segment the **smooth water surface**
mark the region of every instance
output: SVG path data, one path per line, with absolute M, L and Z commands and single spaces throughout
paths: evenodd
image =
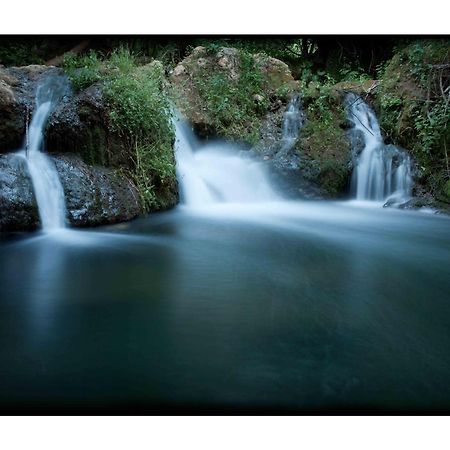
M 449 411 L 450 399 L 450 219 L 429 214 L 381 209 L 373 205 L 354 203 L 277 202 L 253 204 L 215 204 L 204 208 L 182 207 L 130 223 L 95 231 L 59 231 L 0 241 L 0 411 L 120 411 L 124 412 L 179 411 L 319 411 L 327 410 L 388 411 Z

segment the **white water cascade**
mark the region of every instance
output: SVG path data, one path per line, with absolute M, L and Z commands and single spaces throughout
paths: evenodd
M 382 138 L 380 128 L 376 116 L 369 106 L 356 94 L 350 93 L 347 97 L 346 102 L 350 121 L 354 124 L 351 133 L 351 138 L 354 144 L 362 137 L 363 148 L 357 159 L 357 164 L 353 174 L 353 189 L 358 200 L 368 200 L 387 201 L 391 203 L 398 204 L 405 202 L 411 197 L 412 188 L 411 165 L 410 157 L 403 151 L 392 145 L 385 145 Z
M 283 116 L 283 123 L 281 144 L 281 148 L 279 154 L 286 156 L 291 149 L 295 144 L 298 138 L 301 127 L 303 123 L 302 119 L 301 108 L 302 103 L 299 95 L 295 95 L 290 101 Z
M 26 137 L 25 149 L 22 153 L 26 158 L 29 173 L 31 178 L 38 207 L 42 228 L 46 231 L 65 227 L 65 219 L 66 213 L 64 193 L 56 168 L 53 162 L 43 151 L 44 128 L 49 115 L 53 107 L 61 96 L 65 85 L 65 79 L 62 77 L 48 77 L 38 88 L 36 96 L 36 105 Z
M 197 140 L 193 132 L 187 124 L 179 119 L 175 121 L 176 135 L 175 151 L 177 163 L 177 173 L 180 186 L 181 202 L 190 206 L 203 206 L 218 203 L 243 203 L 269 201 L 276 200 L 280 198 L 271 187 L 261 162 L 256 161 L 245 155 L 246 151 L 240 149 L 236 146 L 219 140 L 203 144 Z

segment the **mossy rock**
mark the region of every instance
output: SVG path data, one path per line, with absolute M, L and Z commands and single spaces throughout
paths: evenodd
M 313 129 L 314 125 L 309 123 L 310 130 L 300 138 L 296 146 L 298 152 L 301 157 L 301 172 L 306 179 L 313 182 L 317 185 L 326 190 L 331 197 L 339 197 L 343 195 L 348 185 L 351 174 L 351 151 L 349 142 L 343 130 L 338 127 L 334 129 L 330 127 L 324 128 L 320 127 Z
M 104 97 L 102 83 L 99 82 L 72 96 L 65 99 L 58 106 L 51 116 L 46 129 L 46 138 L 47 148 L 50 153 L 55 152 L 59 153 L 63 152 L 79 154 L 87 164 L 98 164 L 106 166 L 126 166 L 131 167 L 131 159 L 126 144 L 126 140 L 122 138 L 111 128 L 108 117 L 110 108 Z
M 416 177 L 416 182 L 423 187 L 424 192 L 431 193 L 435 198 L 446 196 L 447 160 L 446 149 L 450 148 L 450 124 L 448 120 L 447 101 L 442 95 L 443 90 L 449 89 L 450 71 L 450 47 L 448 39 L 421 39 L 412 42 L 398 50 L 385 67 L 380 82 L 380 86 L 375 95 L 375 108 L 378 114 L 381 128 L 386 140 L 409 150 L 420 167 L 420 178 Z
M 343 107 L 343 99 L 346 89 L 350 89 L 352 86 L 324 86 L 318 83 L 310 83 L 305 91 L 304 100 L 306 108 L 306 123 L 300 134 L 300 138 L 294 148 L 301 158 L 300 169 L 303 176 L 326 191 L 330 197 L 339 197 L 343 196 L 349 183 L 352 168 L 351 163 L 352 159 L 350 143 L 346 135 L 347 121 L 345 111 Z
M 171 79 L 175 102 L 181 112 L 201 136 L 219 135 L 236 140 L 256 144 L 261 136 L 261 127 L 267 113 L 276 110 L 286 103 L 291 93 L 299 90 L 299 84 L 293 78 L 288 66 L 281 61 L 262 54 L 253 55 L 239 49 L 224 47 L 212 50 L 202 47 L 198 47 L 172 70 Z

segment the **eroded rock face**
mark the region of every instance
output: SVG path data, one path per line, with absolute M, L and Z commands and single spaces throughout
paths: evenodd
M 53 67 L 38 65 L 30 65 L 32 66 L 4 68 L 0 66 L 0 153 L 5 153 L 21 148 L 25 134 L 26 118 L 31 116 L 35 105 L 35 94 L 41 79 L 49 74 L 61 73 L 61 70 Z
M 63 152 L 80 154 L 86 163 L 115 166 L 120 165 L 129 165 L 130 159 L 123 141 L 109 128 L 108 109 L 104 97 L 101 83 L 96 83 L 77 94 L 69 96 L 62 100 L 50 116 L 46 129 L 46 146 L 49 153 L 59 153 Z
M 31 181 L 29 177 L 26 161 L 24 157 L 13 154 L 7 154 L 5 155 L 0 155 L 0 231 L 24 231 L 33 230 L 37 228 L 39 224 L 39 215 Z
M 45 149 L 55 162 L 65 192 L 69 223 L 73 226 L 95 226 L 129 220 L 143 212 L 137 187 L 123 174 L 134 169 L 134 155 L 130 155 L 130 147 L 125 140 L 111 129 L 109 118 L 109 106 L 104 96 L 102 83 L 97 83 L 78 93 L 73 93 L 68 82 L 63 88 L 59 102 L 51 113 L 45 129 Z M 17 68 L 0 68 L 0 153 L 14 151 L 24 146 L 26 118 L 31 119 L 35 105 L 37 89 L 46 76 L 64 75 L 60 69 L 44 66 L 29 66 Z M 0 166 L 0 231 L 13 230 L 31 230 L 39 227 L 39 218 L 31 181 L 28 175 L 26 161 L 13 154 L 6 154 Z M 173 207 L 178 201 L 177 183 L 166 186 L 155 176 L 155 194 L 161 196 L 164 207 Z
M 79 227 L 103 225 L 129 220 L 137 216 L 140 212 L 139 194 L 129 179 L 112 169 L 87 165 L 80 157 L 73 155 L 57 155 L 54 159 L 65 194 L 69 222 L 73 226 Z
M 70 226 L 81 227 L 104 225 L 130 220 L 140 214 L 140 202 L 137 190 L 128 178 L 112 169 L 87 165 L 78 156 L 66 154 L 53 157 L 64 190 L 67 212 L 67 218 Z M 0 231 L 30 231 L 39 228 L 40 224 L 39 215 L 31 180 L 29 175 L 25 158 L 16 154 L 0 155 Z

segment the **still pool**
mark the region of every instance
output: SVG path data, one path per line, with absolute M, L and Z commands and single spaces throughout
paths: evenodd
M 0 413 L 82 413 L 273 412 L 446 412 L 450 410 L 450 218 L 429 214 L 385 209 L 354 203 L 308 202 L 275 202 L 256 204 L 218 204 L 205 208 L 181 207 L 129 223 L 88 231 L 65 230 L 22 236 L 4 236 L 0 242 Z

